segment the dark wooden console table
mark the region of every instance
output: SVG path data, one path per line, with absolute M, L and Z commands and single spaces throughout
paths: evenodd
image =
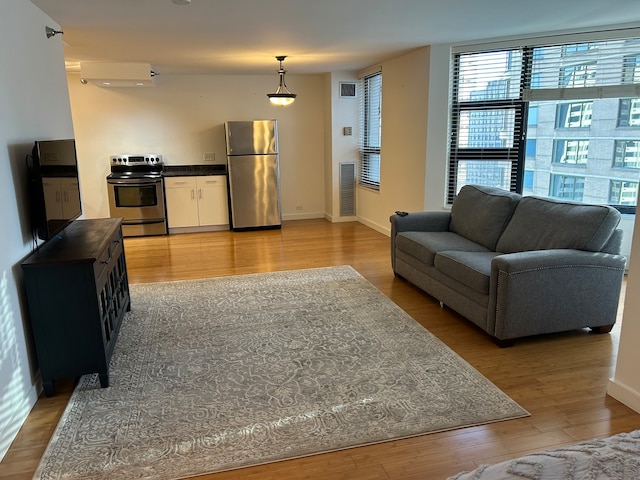
M 73 377 L 91 373 L 98 373 L 102 388 L 109 386 L 109 363 L 125 312 L 130 310 L 130 297 L 122 235 L 121 218 L 110 219 L 76 220 L 58 236 L 48 241 L 22 263 L 32 328 L 45 394 L 50 397 L 55 393 L 54 382 L 56 378 Z

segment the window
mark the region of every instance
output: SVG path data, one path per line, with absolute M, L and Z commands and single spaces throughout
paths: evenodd
M 515 192 L 617 206 L 622 211 L 629 211 L 628 202 L 637 201 L 636 186 L 640 181 L 640 38 L 631 38 L 549 45 L 535 44 L 492 50 L 466 51 L 462 48 L 454 49 L 452 64 L 450 135 L 447 198 L 450 203 L 466 182 L 501 187 Z
M 526 141 L 526 158 L 531 159 L 535 159 L 536 155 L 537 145 L 537 140 L 535 139 L 529 139 L 527 140 Z
M 538 111 L 537 107 L 531 107 L 528 112 L 528 118 L 527 120 L 528 126 L 537 126 L 538 122 Z
M 583 200 L 585 180 L 583 177 L 560 175 L 553 174 L 551 178 L 551 189 L 549 193 L 549 196 L 554 198 L 571 201 L 575 201 L 579 202 Z
M 452 93 L 452 128 L 450 151 L 448 197 L 450 202 L 463 185 L 472 183 L 508 189 L 518 180 L 518 161 L 522 137 L 524 104 L 521 100 L 521 77 L 522 55 L 518 49 L 497 52 L 462 54 L 456 57 L 454 68 L 454 83 Z
M 360 185 L 376 190 L 380 189 L 380 168 L 381 122 L 382 72 L 377 73 L 364 77 L 361 81 L 362 83 L 363 101 L 360 107 L 361 120 L 360 139 L 360 160 L 359 181 Z
M 615 143 L 614 162 L 613 166 L 619 168 L 625 168 L 640 169 L 640 141 L 632 140 L 617 140 Z
M 610 196 L 610 203 L 619 205 L 632 206 L 636 206 L 638 198 L 638 182 L 631 182 L 619 180 L 612 180 L 610 183 L 609 198 Z
M 577 165 L 586 165 L 587 163 L 589 147 L 589 140 L 556 140 L 554 143 L 554 163 Z
M 526 170 L 524 175 L 523 190 L 526 191 L 531 191 L 534 187 L 534 172 L 530 170 Z
M 565 45 L 562 49 L 563 55 L 569 56 L 569 55 L 587 51 L 593 48 L 597 45 L 593 43 L 582 43 L 578 44 Z
M 632 55 L 624 57 L 623 61 L 622 82 L 627 84 L 640 83 L 640 55 Z
M 623 127 L 627 127 L 640 126 L 640 99 L 636 98 L 632 99 L 621 99 L 619 103 L 618 126 Z
M 590 63 L 579 65 L 564 67 L 561 69 L 561 73 L 559 87 L 571 88 L 591 86 L 595 85 L 596 69 L 597 67 L 595 62 L 590 62 Z
M 556 126 L 558 128 L 583 128 L 591 126 L 592 111 L 593 101 L 565 104 L 557 105 Z

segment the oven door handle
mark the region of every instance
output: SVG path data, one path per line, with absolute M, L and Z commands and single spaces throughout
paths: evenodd
M 106 181 L 110 184 L 127 185 L 152 185 L 163 182 L 161 178 L 153 179 L 132 178 L 130 179 L 109 179 Z

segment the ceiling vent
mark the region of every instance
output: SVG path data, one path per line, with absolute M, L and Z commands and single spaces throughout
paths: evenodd
M 155 74 L 152 70 L 150 64 L 138 63 L 114 63 L 88 62 L 80 64 L 81 76 L 81 80 L 82 84 L 91 83 L 101 87 L 151 87 L 155 86 Z

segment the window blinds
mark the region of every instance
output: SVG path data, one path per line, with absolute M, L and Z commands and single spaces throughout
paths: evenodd
M 360 114 L 360 160 L 359 181 L 361 185 L 378 190 L 380 185 L 380 166 L 382 87 L 382 73 L 378 71 L 361 79 L 361 89 L 363 93 L 359 110 Z
M 469 182 L 506 189 L 514 189 L 518 179 L 518 170 L 524 111 L 524 104 L 522 100 L 524 54 L 520 48 L 496 51 L 456 54 L 453 63 L 451 100 L 452 108 L 451 119 L 450 156 L 448 182 L 448 202 L 452 202 L 460 187 Z
M 524 95 L 524 99 L 529 101 L 540 100 L 560 100 L 608 98 L 640 97 L 640 39 L 632 38 L 590 42 L 539 46 L 531 47 L 531 68 L 526 71 Z
M 640 38 L 620 38 L 615 39 L 566 43 L 536 44 L 491 50 L 455 53 L 451 65 L 451 132 L 447 196 L 450 204 L 461 186 L 467 183 L 476 183 L 521 192 L 523 175 L 528 101 L 585 100 L 603 98 L 622 98 L 635 99 L 640 97 Z

